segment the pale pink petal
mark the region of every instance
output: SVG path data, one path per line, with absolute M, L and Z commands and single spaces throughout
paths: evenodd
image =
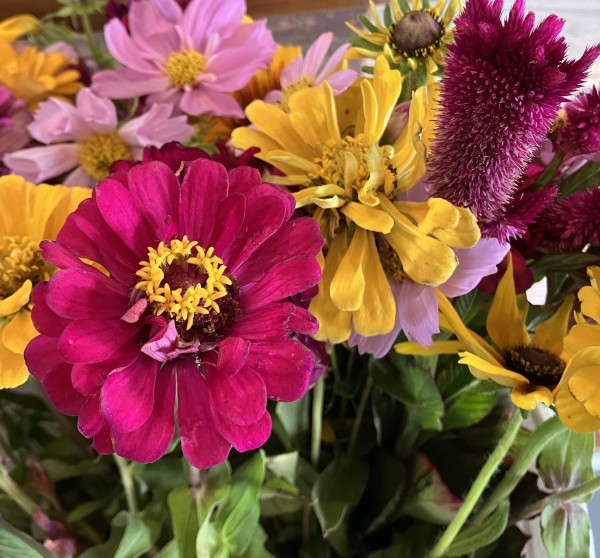
M 282 96 L 282 91 L 278 90 L 273 90 L 266 94 L 264 98 L 264 102 L 272 104 L 276 104 L 281 100 Z
M 348 69 L 349 70 L 341 70 L 326 78 L 326 80 L 331 87 L 333 91 L 336 95 L 344 91 L 349 87 L 350 87 L 357 77 L 358 75 L 356 71 Z
M 82 141 L 94 133 L 85 119 L 85 115 L 80 113 L 78 109 L 69 103 L 53 98 L 47 101 L 40 104 L 39 108 L 35 115 L 34 121 L 29 125 L 28 129 L 34 139 L 46 144 L 69 141 Z
M 333 54 L 329 58 L 326 63 L 322 68 L 316 75 L 317 82 L 319 83 L 326 79 L 328 80 L 328 76 L 335 70 L 342 61 L 348 50 L 349 46 L 348 44 L 343 44 L 335 50 Z M 357 77 L 357 72 L 353 72 Z
M 290 85 L 300 80 L 303 76 L 302 70 L 303 62 L 303 58 L 301 54 L 295 58 L 282 70 L 280 78 L 280 82 L 282 89 L 286 88 Z
M 85 171 L 82 166 L 77 166 L 72 172 L 68 174 L 62 182 L 63 185 L 68 186 L 93 187 L 98 181 L 92 177 L 88 175 Z
M 333 33 L 329 32 L 321 34 L 305 52 L 302 68 L 302 76 L 314 76 L 316 77 L 320 67 L 322 65 L 333 38 Z
M 202 0 L 192 0 L 184 12 L 182 28 L 185 36 L 190 42 L 190 47 L 204 53 L 207 38 L 209 34 L 217 34 L 222 38 L 226 38 L 237 31 L 246 12 L 246 6 L 244 0 L 230 0 L 223 2 L 218 2 Z
M 6 166 L 10 169 L 12 173 L 17 174 L 34 183 L 39 183 L 44 181 L 61 175 L 78 165 L 79 144 L 58 144 L 49 146 L 37 147 L 16 151 L 5 156 L 3 160 Z
M 157 10 L 160 11 L 161 15 L 168 24 L 175 25 L 179 25 L 181 24 L 183 12 L 181 7 L 176 0 L 155 0 L 154 4 L 155 4 Z
M 116 109 L 112 101 L 108 99 L 100 97 L 95 94 L 88 88 L 84 88 L 77 93 L 76 102 L 76 110 L 89 125 L 93 130 L 93 132 L 104 134 L 114 132 L 118 122 Z
M 92 84 L 92 90 L 99 95 L 115 99 L 126 99 L 145 95 L 162 91 L 171 88 L 169 78 L 160 71 L 149 73 L 143 73 L 125 68 L 121 68 L 116 70 L 105 70 L 94 74 Z
M 245 114 L 237 102 L 232 96 L 227 94 L 209 90 L 206 88 L 202 87 L 184 92 L 181 100 L 180 107 L 184 112 L 191 115 L 210 114 L 221 116 L 229 116 L 242 118 Z
M 128 20 L 131 37 L 137 48 L 140 56 L 152 62 L 159 63 L 165 61 L 171 53 L 181 50 L 181 40 L 177 26 L 181 20 L 181 10 L 175 2 L 165 3 L 160 7 L 156 2 L 132 2 L 129 9 Z M 125 65 L 132 67 L 129 63 Z
M 143 58 L 140 54 L 140 50 L 136 44 L 129 35 L 123 23 L 117 18 L 113 18 L 104 26 L 104 36 L 107 47 L 113 57 L 126 68 L 150 75 L 157 73 L 157 66 L 151 61 Z M 145 6 L 151 3 L 144 3 Z
M 398 310 L 398 318 L 408 341 L 414 341 L 424 346 L 430 346 L 432 342 L 432 335 L 439 333 L 439 327 L 438 306 L 435 288 L 420 285 L 407 278 L 400 285 L 399 296 L 395 299 Z

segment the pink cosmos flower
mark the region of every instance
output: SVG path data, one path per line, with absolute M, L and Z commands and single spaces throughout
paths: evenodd
M 350 45 L 345 44 L 337 48 L 326 63 L 326 56 L 333 39 L 333 33 L 327 32 L 320 35 L 307 50 L 305 55 L 300 55 L 287 65 L 282 71 L 280 77 L 281 90 L 274 90 L 265 95 L 265 101 L 271 103 L 280 103 L 287 107 L 287 100 L 295 91 L 309 87 L 318 87 L 326 80 L 336 95 L 344 91 L 354 82 L 358 75 L 356 71 L 349 69 L 339 69 Z
M 128 15 L 129 32 L 118 18 L 113 19 L 104 27 L 105 39 L 110 53 L 124 68 L 98 72 L 93 78 L 93 89 L 101 95 L 116 99 L 122 99 L 148 95 L 148 103 L 167 102 L 175 104 L 184 112 L 191 115 L 212 114 L 223 116 L 243 117 L 243 111 L 230 93 L 243 88 L 258 70 L 266 68 L 277 47 L 264 21 L 241 23 L 247 9 L 244 0 L 192 0 L 183 11 L 175 0 L 139 0 L 131 4 Z
M 32 118 L 30 113 L 23 101 L 14 97 L 10 91 L 5 86 L 0 86 L 0 157 L 7 153 L 17 150 L 25 146 L 31 140 L 27 131 L 27 125 L 31 122 Z
M 112 163 L 121 159 L 140 159 L 145 146 L 153 145 L 159 147 L 169 141 L 182 141 L 192 136 L 195 130 L 188 124 L 185 116 L 171 117 L 173 106 L 165 104 L 153 105 L 147 112 L 118 127 L 116 108 L 111 101 L 97 96 L 90 89 L 83 89 L 77 94 L 75 106 L 54 98 L 42 103 L 29 129 L 32 137 L 47 146 L 28 148 L 11 153 L 4 158 L 5 163 L 13 172 L 36 184 L 69 172 L 62 183 L 66 185 L 93 186 L 97 181 L 107 176 Z
M 588 48 L 579 60 L 565 60 L 566 42 L 559 35 L 564 22 L 553 14 L 534 27 L 534 13 L 524 13 L 524 0 L 516 0 L 506 21 L 501 20 L 502 0 L 469 0 L 463 13 L 456 21 L 455 43 L 450 45 L 445 67 L 445 77 L 441 83 L 441 106 L 437 122 L 437 130 L 428 164 L 428 179 L 431 195 L 444 198 L 456 205 L 470 208 L 477 217 L 484 234 L 506 238 L 513 233 L 506 212 L 513 203 L 513 193 L 526 162 L 546 135 L 562 102 L 581 84 L 590 65 L 600 53 L 600 45 Z M 517 216 L 519 224 L 529 218 L 530 210 L 521 210 Z
M 291 218 L 295 208 L 294 197 L 278 188 L 262 183 L 259 171 L 244 166 L 228 172 L 219 163 L 196 159 L 179 178 L 163 163 L 156 161 L 133 167 L 128 173 L 115 173 L 98 184 L 93 193 L 66 221 L 55 242 L 42 242 L 42 256 L 60 269 L 48 283 L 39 283 L 33 294 L 32 321 L 40 333 L 26 348 L 26 362 L 60 412 L 78 416 L 78 427 L 100 453 L 114 453 L 140 462 L 152 462 L 166 453 L 175 432 L 174 408 L 176 412 L 183 453 L 195 467 L 207 468 L 225 460 L 232 446 L 243 452 L 263 445 L 271 431 L 271 418 L 266 409 L 267 398 L 289 402 L 305 394 L 313 366 L 312 352 L 290 335 L 315 333 L 319 327 L 312 315 L 287 299 L 318 283 L 321 273 L 316 258 L 323 242 L 316 222 L 308 218 Z M 81 257 L 103 265 L 108 274 L 82 262 Z

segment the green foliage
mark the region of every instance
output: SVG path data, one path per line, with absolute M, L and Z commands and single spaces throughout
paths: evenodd
M 583 167 L 560 182 L 559 189 L 562 196 L 585 190 L 596 186 L 600 184 L 600 163 L 589 162 L 583 166 Z
M 0 519 L 0 555 L 4 558 L 52 558 L 51 553 L 47 551 L 44 547 L 36 542 L 28 535 L 19 531 L 1 518 Z
M 542 511 L 541 522 L 543 544 L 550 558 L 588 558 L 590 554 L 590 535 L 591 525 L 587 511 L 577 504 L 568 503 L 548 506 Z

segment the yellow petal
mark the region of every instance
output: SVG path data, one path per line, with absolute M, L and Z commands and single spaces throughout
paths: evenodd
M 449 202 L 441 198 L 429 198 L 426 203 L 428 210 L 424 218 L 418 225 L 419 230 L 425 234 L 429 234 L 436 229 L 452 229 L 458 225 L 460 218 L 460 214 L 457 208 Z
M 2 343 L 11 351 L 18 354 L 23 354 L 26 346 L 38 333 L 34 327 L 31 320 L 31 312 L 27 311 L 21 311 L 14 315 L 5 325 L 2 329 Z
M 17 354 L 11 351 L 0 341 L 0 389 L 13 388 L 23 384 L 28 379 L 29 375 L 24 359 L 22 354 Z M 0 328 L 0 338 L 1 338 L 4 328 Z
M 39 20 L 31 15 L 25 14 L 11 17 L 3 20 L 0 24 L 0 41 L 7 42 L 11 42 L 36 28 L 39 24 Z
M 354 202 L 348 202 L 341 210 L 343 214 L 350 219 L 360 227 L 369 230 L 382 233 L 389 233 L 394 225 L 394 221 L 388 214 L 381 210 L 367 206 Z
M 459 213 L 460 218 L 458 224 L 452 228 L 436 228 L 432 230 L 432 234 L 449 246 L 463 249 L 473 247 L 481 239 L 481 233 L 477 223 L 477 219 L 469 209 L 465 208 L 456 208 Z
M 59 231 L 62 227 L 68 215 L 74 211 L 83 200 L 91 196 L 92 190 L 88 188 L 55 186 L 43 183 L 31 190 L 35 193 L 31 202 L 31 211 L 29 236 L 35 239 L 55 239 Z
M 600 323 L 600 292 L 592 286 L 587 286 L 580 289 L 578 296 L 581 302 L 581 312 L 586 316 L 594 320 L 596 323 Z
M 378 105 L 377 118 L 374 131 L 373 139 L 373 143 L 378 143 L 384 133 L 392 113 L 396 105 L 402 89 L 403 75 L 398 71 L 390 68 L 388 63 L 384 56 L 379 56 L 376 60 L 374 65 L 373 86 Z
M 334 205 L 333 207 L 340 207 L 344 202 L 340 196 L 344 196 L 344 190 L 337 185 L 329 184 L 312 187 L 302 189 L 294 194 L 296 201 L 296 207 L 303 207 L 307 205 L 314 204 L 319 200 L 324 199 L 335 198 L 338 205 Z
M 32 288 L 32 283 L 30 280 L 26 280 L 20 288 L 11 295 L 1 300 L 0 301 L 0 317 L 8 316 L 18 311 L 29 302 Z
M 471 372 L 477 379 L 484 380 L 491 380 L 501 385 L 514 388 L 522 384 L 529 384 L 528 380 L 522 375 L 512 371 L 467 352 L 459 353 L 460 357 L 459 363 L 468 365 Z
M 351 332 L 351 313 L 339 310 L 332 302 L 329 293 L 332 279 L 347 249 L 346 234 L 338 234 L 329 245 L 329 250 L 323 266 L 323 271 L 317 294 L 310 303 L 309 310 L 317 319 L 319 323 L 319 330 L 314 336 L 317 340 L 328 341 L 332 343 L 339 343 L 347 340 Z
M 534 336 L 533 344 L 554 354 L 559 355 L 563 353 L 563 342 L 572 312 L 574 296 L 567 296 L 559 308 L 550 318 L 539 324 Z
M 380 261 L 375 241 L 374 235 L 367 232 L 367 245 L 363 263 L 363 270 L 365 277 L 366 287 L 362 304 L 353 315 L 353 325 L 357 333 L 367 337 L 389 333 L 394 328 L 396 317 L 396 303 L 391 288 Z
M 403 342 L 395 344 L 394 347 L 395 351 L 400 354 L 426 356 L 446 354 L 457 354 L 461 351 L 465 351 L 465 345 L 461 341 L 453 340 L 444 340 L 440 341 L 434 341 L 433 346 L 425 347 L 415 342 Z
M 514 282 L 512 260 L 509 256 L 509 263 L 506 272 L 500 281 L 488 314 L 486 326 L 488 333 L 496 346 L 502 349 L 530 344 L 530 340 L 525 323 L 519 311 Z
M 376 128 L 378 116 L 378 112 L 377 99 L 372 84 L 364 79 L 360 85 L 362 93 L 363 101 L 364 125 L 363 133 L 364 133 L 366 142 L 371 145 L 378 143 L 379 138 L 376 138 Z
M 522 409 L 528 410 L 532 410 L 536 407 L 538 403 L 542 403 L 548 407 L 552 406 L 553 398 L 551 390 L 547 387 L 528 384 L 520 384 L 511 390 L 511 399 L 516 406 Z
M 304 143 L 310 146 L 324 144 L 331 139 L 339 140 L 340 136 L 335 116 L 330 113 L 335 109 L 335 105 L 331 97 L 333 94 L 326 84 L 322 87 L 316 88 L 309 88 L 297 91 L 289 100 L 290 113 L 288 117 L 295 136 L 302 137 Z M 306 158 L 305 154 L 297 150 L 287 149 Z M 267 129 L 262 128 L 265 132 L 270 133 Z
M 353 311 L 358 309 L 362 304 L 365 291 L 365 278 L 363 270 L 365 254 L 367 249 L 367 234 L 365 230 L 357 227 L 354 232 L 351 242 L 339 265 L 331 282 L 330 293 L 332 301 L 339 310 L 348 311 Z
M 571 328 L 568 334 L 564 339 L 564 350 L 568 358 L 571 357 L 581 350 L 600 345 L 600 325 L 594 324 L 583 323 L 575 325 Z

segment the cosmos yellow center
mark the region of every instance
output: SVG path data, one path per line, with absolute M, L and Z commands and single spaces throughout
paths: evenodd
M 190 50 L 185 50 L 173 54 L 168 58 L 165 64 L 164 69 L 173 87 L 178 88 L 182 88 L 186 86 L 194 86 L 197 76 L 201 74 L 206 68 L 206 57 L 202 54 L 196 51 Z
M 49 279 L 52 267 L 46 262 L 42 258 L 38 243 L 25 236 L 5 236 L 0 239 L 0 298 L 6 298 L 18 290 L 27 279 L 31 280 L 33 284 Z
M 548 387 L 554 387 L 560 379 L 565 368 L 565 363 L 559 356 L 544 349 L 531 345 L 509 347 L 504 353 L 507 368 L 523 375 L 534 384 L 542 385 Z
M 197 316 L 208 315 L 211 311 L 218 314 L 221 310 L 217 301 L 228 295 L 228 286 L 232 286 L 232 280 L 225 275 L 226 267 L 218 256 L 214 255 L 214 248 L 203 249 L 195 240 L 190 242 L 186 235 L 180 240 L 172 240 L 168 246 L 161 242 L 156 249 L 149 247 L 148 252 L 148 261 L 140 262 L 141 268 L 135 273 L 141 279 L 134 287 L 144 291 L 155 315 L 165 314 L 178 321 L 185 322 L 187 330 L 191 328 Z
M 289 100 L 294 93 L 301 90 L 309 88 L 314 86 L 314 78 L 310 77 L 302 77 L 297 81 L 291 84 L 282 90 L 282 96 L 279 101 L 280 106 L 287 112 L 289 112 Z
M 110 167 L 115 161 L 123 159 L 130 159 L 131 153 L 128 147 L 118 134 L 114 133 L 108 134 L 95 134 L 91 136 L 82 143 L 79 152 L 79 162 L 87 174 L 97 180 L 100 180 L 108 176 Z

